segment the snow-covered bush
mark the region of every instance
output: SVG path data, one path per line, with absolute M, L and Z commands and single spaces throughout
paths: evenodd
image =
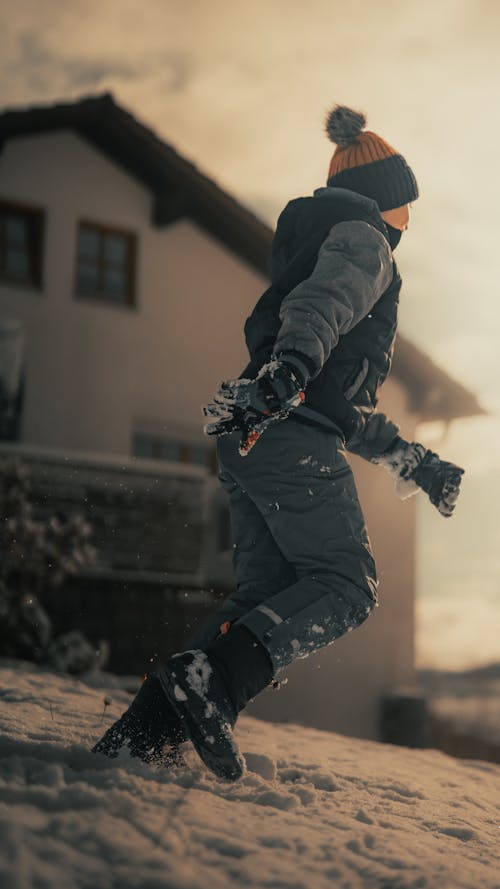
M 56 645 L 57 640 L 51 642 L 51 621 L 40 601 L 43 591 L 51 587 L 60 587 L 68 576 L 77 572 L 79 568 L 95 562 L 95 550 L 90 542 L 92 528 L 81 513 L 75 513 L 65 518 L 61 513 L 45 519 L 36 518 L 32 495 L 31 475 L 28 467 L 16 459 L 2 459 L 0 463 L 0 550 L 2 557 L 0 563 L 0 654 L 31 659 L 66 664 L 61 668 L 76 672 L 90 667 L 97 658 L 90 645 L 78 631 L 73 631 L 71 645 Z M 61 649 L 75 649 L 75 632 L 78 636 L 78 654 L 74 659 L 61 657 Z M 85 649 L 86 657 L 81 655 Z
M 103 667 L 107 660 L 109 655 L 109 646 L 106 640 L 100 640 L 97 651 L 79 630 L 71 630 L 52 639 L 47 647 L 46 659 L 50 666 L 61 672 L 79 675 L 94 667 Z
M 92 563 L 95 559 L 95 551 L 89 542 L 92 532 L 91 526 L 80 513 L 75 513 L 66 518 L 60 514 L 51 516 L 48 520 L 35 520 L 34 507 L 31 501 L 31 481 L 29 468 L 18 461 L 6 459 L 0 463 L 0 509 L 3 519 L 0 534 L 0 545 L 3 555 L 0 571 L 4 582 L 17 588 L 37 595 L 48 586 L 60 586 L 67 575 L 75 573 L 81 566 Z

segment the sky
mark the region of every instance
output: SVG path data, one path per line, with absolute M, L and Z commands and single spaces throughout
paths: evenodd
M 110 91 L 117 100 L 272 226 L 286 201 L 324 184 L 332 147 L 322 132 L 325 113 L 337 102 L 366 111 L 369 126 L 403 153 L 416 175 L 421 193 L 396 256 L 404 279 L 399 330 L 478 396 L 489 416 L 455 423 L 446 433 L 439 424 L 419 428 L 419 438 L 443 456 L 466 468 L 461 499 L 452 520 L 441 519 L 422 495 L 418 507 L 417 663 L 456 669 L 500 659 L 500 404 L 499 307 L 500 255 L 498 237 L 500 113 L 498 109 L 500 4 L 493 0 L 352 0 L 348 3 L 331 0 L 252 0 L 71 0 L 22 0 L 8 6 L 4 0 L 0 44 L 0 107 L 20 107 Z

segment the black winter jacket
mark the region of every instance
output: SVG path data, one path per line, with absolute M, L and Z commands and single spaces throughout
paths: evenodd
M 289 202 L 280 216 L 273 241 L 271 263 L 271 285 L 260 298 L 245 325 L 245 335 L 251 361 L 240 376 L 253 378 L 271 357 L 286 352 L 296 352 L 305 358 L 311 373 L 304 405 L 295 411 L 294 415 L 340 429 L 347 442 L 360 434 L 377 403 L 377 389 L 389 374 L 394 346 L 401 280 L 390 250 L 387 231 L 376 202 L 349 190 L 327 187 L 316 190 L 313 197 L 300 198 Z M 383 440 L 394 437 L 398 428 L 390 423 Z

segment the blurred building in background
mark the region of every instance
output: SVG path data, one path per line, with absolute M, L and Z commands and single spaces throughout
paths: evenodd
M 150 660 L 162 659 L 181 643 L 191 628 L 232 587 L 231 542 L 225 495 L 218 489 L 213 443 L 202 435 L 201 405 L 210 400 L 218 380 L 238 375 L 247 362 L 242 326 L 267 282 L 267 264 L 273 231 L 106 94 L 72 103 L 5 111 L 0 117 L 0 455 L 18 455 L 31 465 L 41 513 L 56 507 L 80 507 L 94 524 L 98 562 L 79 576 L 52 607 L 61 623 L 78 621 L 90 636 L 111 638 L 112 668 L 122 672 L 141 672 Z M 360 629 L 306 661 L 297 662 L 288 670 L 289 682 L 278 692 L 265 692 L 251 707 L 253 714 L 282 721 L 294 721 L 368 738 L 380 737 L 380 701 L 397 686 L 414 684 L 414 502 L 397 500 L 383 471 L 355 458 L 352 462 L 379 568 L 380 608 Z M 399 423 L 404 437 L 414 440 L 419 421 L 471 416 L 482 411 L 474 397 L 403 337 L 398 338 L 392 375 L 384 386 L 380 406 Z

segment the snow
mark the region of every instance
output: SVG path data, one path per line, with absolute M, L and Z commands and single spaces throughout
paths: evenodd
M 200 651 L 196 651 L 192 663 L 187 665 L 187 682 L 190 688 L 201 697 L 204 698 L 208 690 L 209 681 L 212 671 L 212 669 L 205 653 Z M 187 700 L 186 695 L 183 700 Z
M 500 889 L 500 766 L 485 762 L 453 759 L 435 750 L 414 750 L 359 740 L 294 725 L 271 725 L 243 715 L 237 727 L 237 738 L 246 758 L 247 774 L 236 784 L 222 783 L 207 771 L 190 748 L 186 748 L 186 764 L 169 772 L 136 762 L 124 751 L 116 761 L 92 754 L 89 748 L 131 700 L 125 687 L 139 682 L 96 673 L 84 681 L 37 669 L 33 665 L 4 661 L 0 663 L 0 884 L 3 889 L 188 889 L 251 887 L 270 889 L 430 889 Z
M 312 632 L 319 634 L 324 634 L 324 628 L 316 624 L 313 624 L 311 630 L 312 628 Z

